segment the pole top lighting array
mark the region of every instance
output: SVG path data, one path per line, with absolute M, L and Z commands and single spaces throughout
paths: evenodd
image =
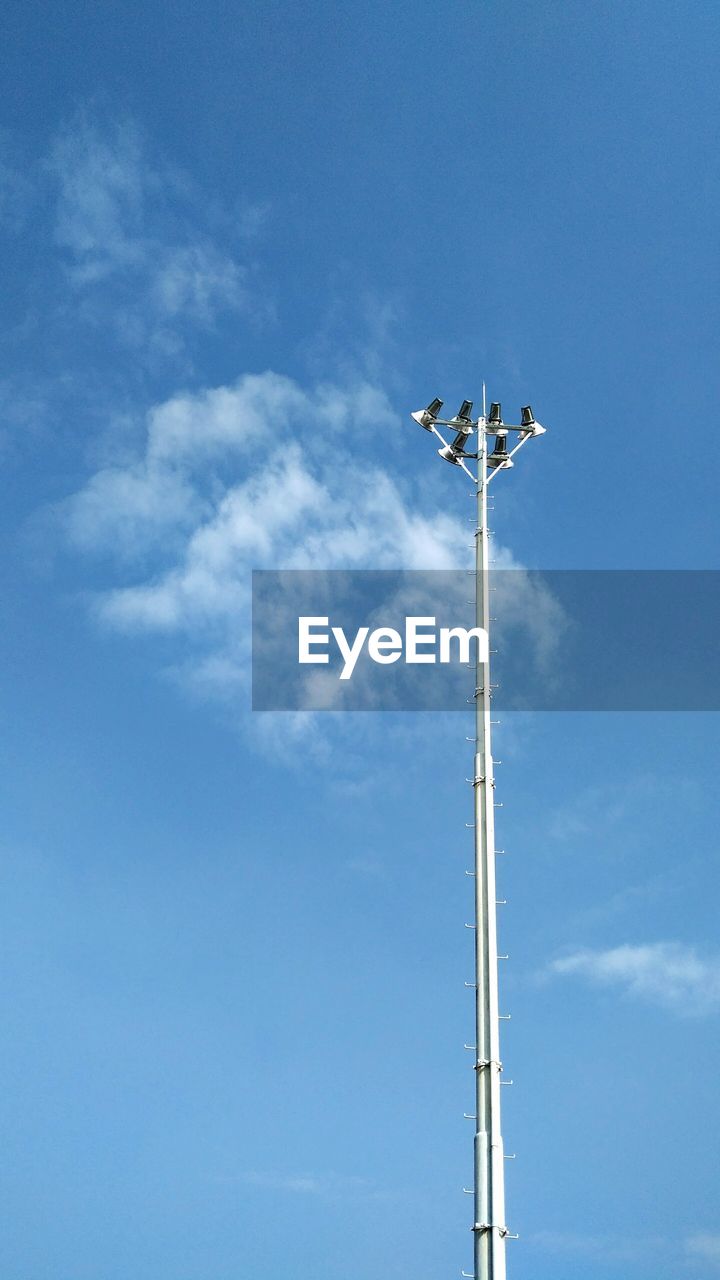
M 500 402 L 492 402 L 489 413 L 484 412 L 476 419 L 472 418 L 473 401 L 464 400 L 455 416 L 449 420 L 439 417 L 444 402 L 436 397 L 427 407 L 412 413 L 411 417 L 425 430 L 437 436 L 441 443 L 438 453 L 444 460 L 463 469 L 477 485 L 483 481 L 482 475 L 474 476 L 466 464 L 466 460 L 480 460 L 485 457 L 490 474 L 485 479 L 486 484 L 495 471 L 512 467 L 514 455 L 529 438 L 544 434 L 546 430 L 535 418 L 530 404 L 520 408 L 520 424 L 506 424 L 503 420 Z M 476 430 L 484 446 L 473 452 L 468 447 Z M 452 428 L 456 434 L 449 443 L 439 430 L 441 426 Z M 491 451 L 487 452 L 484 438 L 494 434 L 495 440 Z M 508 436 L 510 432 L 517 434 L 517 443 L 508 450 Z

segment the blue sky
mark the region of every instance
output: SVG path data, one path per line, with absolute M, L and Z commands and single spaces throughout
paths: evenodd
M 717 7 L 706 3 L 329 5 L 91 4 L 16 5 L 4 22 L 0 216 L 4 269 L 0 418 L 4 524 L 2 937 L 2 1275 L 19 1280 L 314 1280 L 452 1276 L 469 1267 L 470 1065 L 469 939 L 467 729 L 460 715 L 297 717 L 248 713 L 248 590 L 252 567 L 452 567 L 464 562 L 469 504 L 456 471 L 441 466 L 406 414 L 435 395 L 478 398 L 482 379 L 507 408 L 529 402 L 552 429 L 526 452 L 496 501 L 496 537 L 519 563 L 548 568 L 713 568 L 717 557 Z M 507 716 L 499 734 L 503 913 L 505 1061 L 516 1084 L 504 1092 L 508 1171 L 511 1276 L 539 1280 L 709 1280 L 720 1273 L 720 1215 L 715 1188 L 720 947 L 717 936 L 717 716 L 660 714 Z

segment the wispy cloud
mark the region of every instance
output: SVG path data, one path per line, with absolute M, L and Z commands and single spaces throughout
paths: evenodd
M 599 1259 L 608 1264 L 617 1264 L 645 1260 L 667 1247 L 667 1240 L 662 1237 L 648 1237 L 588 1234 L 543 1230 L 528 1236 L 528 1243 L 545 1252 L 560 1257 L 574 1257 L 578 1259 Z
M 378 437 L 400 450 L 406 429 L 382 388 L 362 378 L 307 387 L 284 375 L 268 372 L 244 375 L 232 384 L 178 393 L 151 408 L 137 425 L 141 445 L 96 470 L 83 488 L 56 508 L 69 543 L 85 555 L 104 558 L 110 585 L 93 597 L 96 616 L 105 625 L 126 633 L 152 633 L 175 638 L 169 672 L 195 695 L 236 706 L 249 698 L 251 570 L 264 568 L 450 570 L 468 565 L 470 554 L 462 507 L 452 516 L 424 498 L 421 511 L 411 485 L 396 468 L 392 474 L 375 460 Z M 541 661 L 563 621 L 548 592 L 537 588 L 507 553 L 500 552 L 514 582 L 506 604 L 516 626 L 523 621 Z M 323 679 L 326 706 L 338 707 L 338 678 L 310 673 L 318 687 L 308 705 L 319 706 Z M 428 612 L 415 600 L 408 600 L 406 613 Z M 352 439 L 352 453 L 335 448 L 335 442 Z M 458 586 L 464 604 L 465 579 Z
M 237 689 L 247 678 L 250 570 L 263 567 L 306 568 L 453 568 L 465 538 L 461 521 L 439 511 L 421 515 L 413 509 L 409 496 L 383 469 L 363 459 L 361 446 L 355 462 L 338 467 L 331 441 L 343 431 L 362 439 L 368 432 L 399 426 L 397 417 L 381 390 L 362 382 L 349 387 L 324 384 L 306 390 L 289 378 L 270 372 L 242 377 L 233 385 L 177 395 L 150 410 L 145 420 L 142 452 L 95 472 L 83 489 L 60 506 L 59 513 L 70 542 L 85 554 L 110 554 L 131 581 L 102 593 L 96 607 L 102 621 L 124 631 L 152 631 L 179 636 L 191 646 L 191 662 L 195 687 Z
M 558 645 L 572 623 L 566 611 L 545 582 L 527 571 L 508 548 L 493 544 L 492 553 L 494 570 L 495 610 L 498 616 L 497 636 L 499 645 L 514 642 L 517 630 L 533 635 L 533 662 L 542 676 L 545 687 L 557 687 L 561 682 L 561 675 L 555 668 Z
M 569 842 L 600 830 L 604 831 L 620 825 L 630 816 L 637 813 L 641 804 L 656 803 L 659 790 L 658 780 L 650 775 L 637 775 L 624 783 L 613 787 L 598 785 L 585 788 L 571 800 L 565 802 L 554 810 L 550 817 L 549 834 L 554 841 Z
M 677 805 L 670 804 L 663 778 L 659 774 L 641 770 L 629 773 L 624 779 L 613 785 L 595 784 L 582 788 L 573 796 L 564 800 L 549 813 L 548 834 L 555 848 L 560 844 L 572 849 L 588 839 L 595 840 L 602 835 L 602 856 L 625 857 L 628 851 L 652 840 L 658 820 L 671 824 L 677 821 Z M 685 813 L 696 810 L 704 801 L 696 781 L 690 773 L 678 777 L 676 781 L 676 799 L 678 792 Z
M 262 1189 L 283 1194 L 333 1198 L 346 1198 L 352 1196 L 373 1194 L 372 1185 L 364 1178 L 333 1173 L 320 1174 L 308 1173 L 292 1173 L 288 1174 L 251 1171 L 241 1174 L 241 1180 L 247 1184 Z
M 2 154 L 4 139 L 0 133 L 0 226 L 12 233 L 20 231 L 30 206 L 33 193 L 31 183 L 25 174 L 6 156 Z
M 19 438 L 37 438 L 51 415 L 51 410 L 45 390 L 36 380 L 32 385 L 23 385 L 22 380 L 0 379 L 0 448 L 15 446 Z
M 581 949 L 553 960 L 545 971 L 546 976 L 560 978 L 581 978 L 598 987 L 618 988 L 626 994 L 661 1006 L 679 1015 L 700 1016 L 714 1013 L 720 1006 L 720 956 L 712 955 L 703 957 L 694 948 L 675 942 L 660 942 L 646 945 L 627 944 L 606 950 Z
M 95 613 L 104 624 L 126 632 L 147 632 L 176 637 L 177 648 L 170 660 L 171 673 L 200 695 L 235 700 L 249 681 L 250 571 L 254 568 L 451 569 L 467 563 L 467 531 L 460 506 L 456 517 L 423 499 L 422 512 L 399 467 L 387 469 L 368 444 L 378 432 L 394 443 L 404 429 L 379 382 L 379 364 L 367 359 L 333 363 L 335 378 L 307 386 L 273 371 L 242 376 L 230 384 L 176 392 L 137 416 L 124 404 L 116 412 L 118 447 L 104 445 L 104 459 L 81 489 L 57 508 L 69 544 L 84 555 L 105 558 L 108 588 L 94 596 Z M 85 112 L 58 138 L 44 169 L 56 188 L 55 236 L 69 286 L 67 308 L 77 318 L 112 329 L 137 356 L 182 354 L 192 328 L 209 328 L 228 312 L 256 313 L 248 266 L 240 253 L 267 213 L 251 206 L 232 215 L 201 199 L 188 178 L 158 158 L 133 122 L 100 123 Z M 505 576 L 505 612 L 529 619 L 539 658 L 551 648 L 562 621 L 549 594 L 536 591 L 519 571 Z M 371 313 L 379 315 L 376 345 L 386 346 L 392 314 L 375 305 Z M 340 456 L 334 442 L 350 437 L 353 450 Z
M 83 114 L 57 139 L 45 167 L 57 188 L 55 239 L 63 254 L 67 277 L 81 303 L 80 316 L 113 326 L 125 343 L 137 349 L 149 343 L 156 349 L 174 350 L 181 343 L 183 325 L 210 327 L 221 312 L 249 310 L 248 269 L 232 248 L 219 245 L 203 214 L 203 205 L 186 177 L 149 154 L 141 133 L 131 121 L 102 126 Z M 235 228 L 227 218 L 223 227 L 228 245 L 243 232 L 240 217 Z
M 699 1258 L 712 1263 L 720 1269 L 720 1233 L 701 1232 L 688 1237 L 685 1245 L 687 1253 L 694 1258 Z

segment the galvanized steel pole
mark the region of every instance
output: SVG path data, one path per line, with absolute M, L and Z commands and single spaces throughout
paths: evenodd
M 474 1151 L 474 1280 L 506 1280 L 505 1237 L 504 1157 L 500 1120 L 500 1061 L 494 820 L 494 784 L 491 729 L 490 653 L 484 663 L 478 643 L 475 679 L 475 736 L 474 781 L 475 890 L 476 1124 Z M 476 625 L 490 635 L 489 580 L 489 537 L 487 521 L 488 442 L 482 419 L 478 431 L 477 523 L 476 532 Z
M 475 1059 L 476 1097 L 474 1151 L 474 1269 L 470 1280 L 506 1280 L 505 1244 L 509 1235 L 505 1222 L 504 1157 L 500 1118 L 500 1094 L 502 1082 L 499 1035 L 497 916 L 494 822 L 494 770 L 491 735 L 489 544 L 487 489 L 493 475 L 514 466 L 513 458 L 529 439 L 546 433 L 543 425 L 536 420 L 529 404 L 521 408 L 519 425 L 504 424 L 500 403 L 494 402 L 487 417 L 484 384 L 482 414 L 474 423 L 471 417 L 472 401 L 464 400 L 455 418 L 443 419 L 438 416 L 444 402 L 437 397 L 426 407 L 410 414 L 416 423 L 441 441 L 440 457 L 463 470 L 476 484 L 477 509 L 475 542 L 476 624 L 488 641 L 485 661 L 481 644 L 477 644 L 475 670 L 474 836 L 475 920 Z M 453 428 L 456 437 L 448 443 L 438 426 Z M 472 431 L 477 430 L 477 453 L 467 451 Z M 509 452 L 506 441 L 510 431 L 517 436 L 517 442 Z M 477 458 L 477 476 L 473 476 L 466 462 Z M 495 443 L 491 454 L 488 447 L 488 433 L 495 433 Z

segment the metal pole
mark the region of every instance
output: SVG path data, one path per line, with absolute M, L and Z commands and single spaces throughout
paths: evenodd
M 500 1120 L 500 1091 L 502 1070 L 499 1039 L 498 966 L 494 822 L 494 772 L 491 737 L 491 693 L 490 674 L 489 545 L 487 489 L 493 477 L 513 466 L 512 458 L 529 439 L 546 433 L 546 428 L 535 419 L 530 405 L 522 406 L 520 424 L 504 425 L 499 402 L 491 405 L 490 420 L 486 414 L 486 387 L 482 384 L 482 413 L 476 425 L 470 419 L 471 402 L 464 400 L 456 417 L 447 419 L 437 417 L 444 401 L 435 397 L 426 408 L 411 413 L 413 420 L 441 441 L 440 457 L 460 468 L 477 484 L 475 625 L 484 632 L 488 642 L 488 660 L 481 662 L 482 648 L 477 646 L 475 668 L 475 743 L 474 770 L 475 852 L 474 867 L 475 889 L 475 1001 L 476 1031 L 475 1054 L 476 1096 L 474 1151 L 474 1268 L 471 1280 L 506 1280 L 505 1242 L 509 1235 L 505 1222 L 504 1157 Z M 478 443 L 477 454 L 465 451 L 472 426 L 477 425 Z M 449 444 L 437 426 L 455 428 L 455 439 Z M 516 446 L 508 452 L 506 442 L 508 431 L 519 433 Z M 489 455 L 487 428 L 497 434 L 493 453 Z M 477 457 L 478 475 L 474 478 L 465 460 Z
M 480 662 L 481 652 L 478 644 L 475 679 L 475 753 L 474 776 L 475 816 L 475 985 L 476 1007 L 476 1127 L 474 1147 L 474 1280 L 506 1280 L 505 1237 L 504 1156 L 500 1125 L 500 1061 L 494 823 L 494 786 L 491 729 L 490 661 Z M 487 519 L 488 444 L 483 419 L 478 426 L 478 462 L 476 552 L 476 625 L 490 635 L 488 534 Z

